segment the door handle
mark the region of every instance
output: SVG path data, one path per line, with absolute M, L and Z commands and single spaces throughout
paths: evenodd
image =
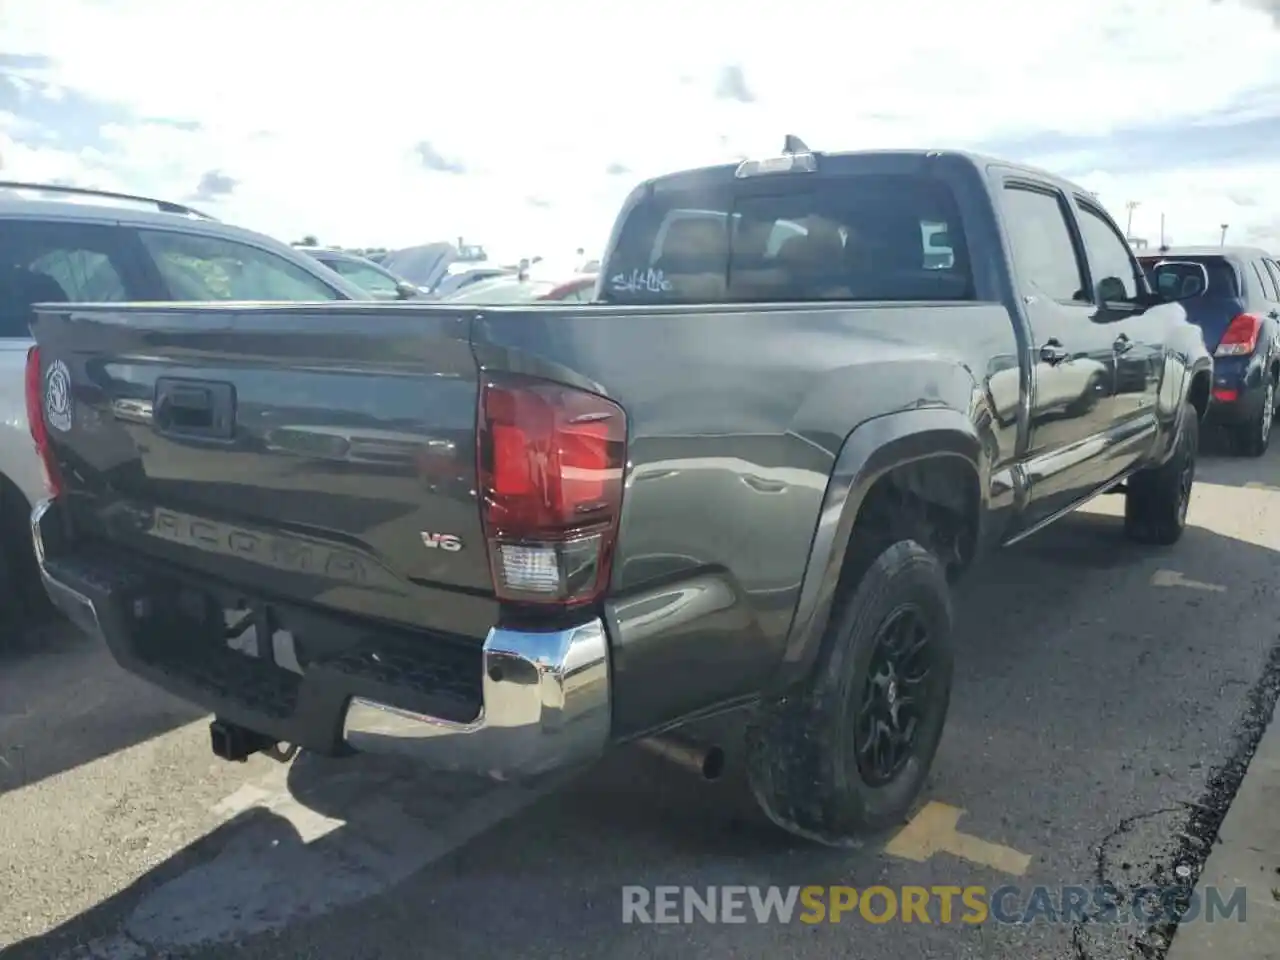
M 235 388 L 231 383 L 162 377 L 157 379 L 152 406 L 152 427 L 158 433 L 175 437 L 229 440 L 235 436 Z
M 1267 316 L 1272 319 L 1280 319 L 1280 311 L 1274 310 L 1274 309 L 1268 312 Z
M 1124 353 L 1128 351 L 1132 348 L 1133 344 L 1127 334 L 1121 333 L 1113 342 L 1113 350 L 1117 353 Z
M 1050 365 L 1057 365 L 1067 360 L 1070 355 L 1066 348 L 1056 338 L 1048 340 L 1040 349 L 1040 360 Z

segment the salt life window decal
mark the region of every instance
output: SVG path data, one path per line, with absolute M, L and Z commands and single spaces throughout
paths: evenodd
M 641 292 L 657 293 L 670 291 L 672 287 L 671 282 L 665 279 L 663 271 L 650 268 L 646 270 L 634 269 L 628 273 L 619 273 L 612 277 L 610 281 L 611 289 L 616 292 L 632 293 Z

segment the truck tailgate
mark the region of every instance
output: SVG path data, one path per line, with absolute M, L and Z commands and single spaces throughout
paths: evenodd
M 70 382 L 65 411 L 45 412 L 76 530 L 163 563 L 253 591 L 254 596 L 302 603 L 478 638 L 493 621 L 494 606 L 475 490 L 475 429 L 478 383 L 465 312 L 443 308 L 347 305 L 234 306 L 65 307 L 40 313 L 35 329 L 47 386 L 53 364 L 64 363 Z

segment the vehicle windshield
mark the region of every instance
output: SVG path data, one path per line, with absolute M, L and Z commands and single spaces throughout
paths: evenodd
M 883 175 L 864 174 L 797 180 L 769 194 L 735 184 L 693 192 L 661 188 L 631 209 L 604 272 L 603 301 L 621 303 L 816 301 L 914 301 L 969 300 L 975 297 L 960 219 L 950 189 L 936 178 L 905 174 Z
M 394 298 L 398 297 L 397 281 L 394 277 L 375 268 L 370 264 L 339 258 L 327 259 L 319 258 L 326 266 L 350 280 L 374 296 Z
M 1235 298 L 1240 296 L 1239 280 L 1235 270 L 1227 259 L 1217 256 L 1185 256 L 1172 253 L 1161 257 L 1143 257 L 1140 261 L 1153 290 L 1166 297 L 1184 299 L 1200 296 L 1210 298 Z M 1204 266 L 1209 281 L 1207 291 L 1204 287 L 1204 276 L 1190 263 Z

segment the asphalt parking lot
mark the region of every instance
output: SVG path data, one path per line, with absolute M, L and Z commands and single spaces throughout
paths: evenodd
M 1198 857 L 1272 705 L 1280 661 L 1280 450 L 1276 446 L 1263 461 L 1204 456 L 1187 534 L 1177 547 L 1162 551 L 1132 547 L 1120 536 L 1120 498 L 1108 497 L 991 562 L 964 586 L 953 709 L 915 834 L 873 838 L 857 850 L 816 848 L 787 838 L 762 821 L 735 776 L 709 785 L 634 749 L 613 755 L 587 775 L 535 791 L 456 778 L 430 778 L 366 758 L 336 763 L 302 755 L 289 768 L 259 757 L 244 765 L 221 764 L 207 751 L 205 718 L 116 670 L 103 650 L 61 628 L 48 628 L 0 657 L 0 943 L 6 960 L 197 958 L 657 958 L 662 957 L 993 958 L 1090 960 L 1160 954 L 1162 931 L 1092 922 L 870 923 L 852 914 L 839 924 L 623 924 L 622 887 L 629 885 L 923 885 L 1044 886 L 1167 883 Z M 941 843 L 930 821 L 953 823 L 966 842 Z M 732 723 L 723 724 L 732 757 Z

